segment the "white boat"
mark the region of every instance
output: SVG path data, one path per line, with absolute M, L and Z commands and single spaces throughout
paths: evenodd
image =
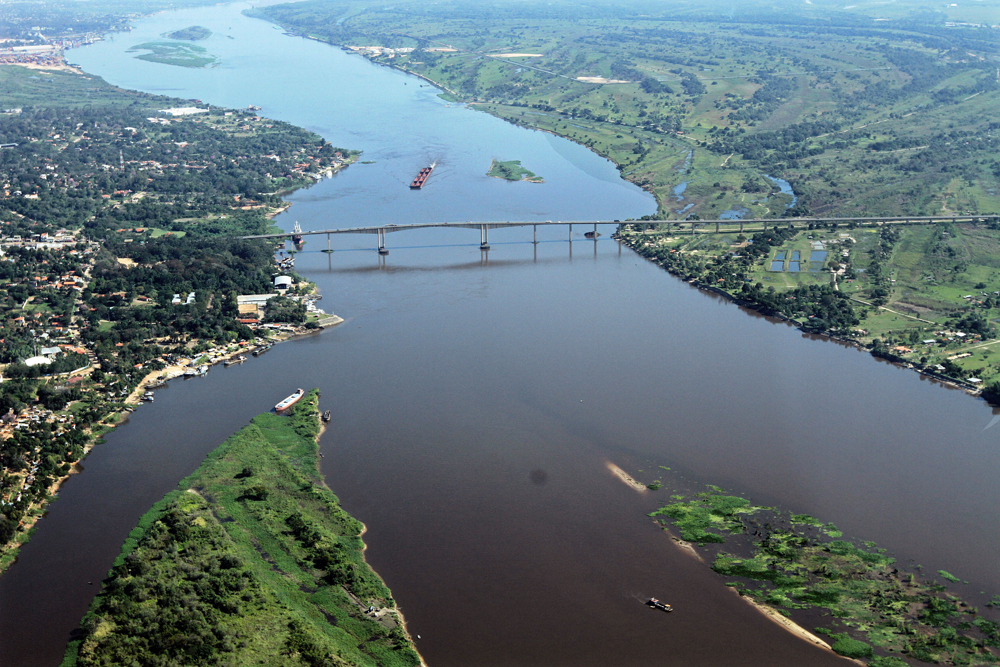
M 304 394 L 304 390 L 300 387 L 296 392 L 284 399 L 275 406 L 275 411 L 280 412 L 291 407 L 301 399 Z

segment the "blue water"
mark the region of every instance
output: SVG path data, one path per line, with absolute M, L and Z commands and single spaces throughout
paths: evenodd
M 792 251 L 791 255 L 790 260 L 798 262 L 800 258 L 800 252 L 797 250 L 793 251 Z
M 784 260 L 785 258 L 785 253 L 784 251 L 780 251 L 775 255 L 774 260 Z
M 739 220 L 744 218 L 750 211 L 743 207 L 732 209 L 730 209 L 719 215 L 719 219 L 724 220 Z
M 771 263 L 770 271 L 777 272 L 783 271 L 784 262 L 776 260 Z
M 800 264 L 796 261 L 789 261 L 788 266 L 788 272 L 799 272 L 800 268 L 799 269 Z
M 677 202 L 683 201 L 684 197 L 682 196 L 688 186 L 688 182 L 684 181 L 678 185 L 673 188 L 673 194 L 676 198 Z
M 463 105 L 446 103 L 432 86 L 413 85 L 415 78 L 320 42 L 289 36 L 263 21 L 241 15 L 248 3 L 164 13 L 136 22 L 132 30 L 72 51 L 69 59 L 117 86 L 231 107 L 261 106 L 260 115 L 288 121 L 316 132 L 337 146 L 365 151 L 361 159 L 375 164 L 355 164 L 334 177 L 289 196 L 292 207 L 275 221 L 289 230 L 297 219 L 305 230 L 387 223 L 472 220 L 583 220 L 636 218 L 657 211 L 654 197 L 622 179 L 614 164 L 582 146 L 544 132 L 521 128 Z M 126 51 L 138 43 L 161 40 L 162 33 L 192 25 L 206 25 L 214 34 L 198 43 L 219 59 L 218 66 L 204 69 L 179 67 L 139 60 Z M 546 180 L 544 184 L 510 183 L 485 176 L 494 158 L 517 161 Z M 466 239 L 467 235 L 451 230 L 398 233 L 406 242 L 435 243 Z M 424 189 L 412 192 L 407 186 L 419 169 L 433 162 L 438 164 Z M 338 236 L 336 247 L 371 247 L 371 238 Z
M 795 206 L 797 202 L 797 198 L 790 184 L 786 180 L 773 177 L 763 173 L 763 176 L 779 187 L 781 194 L 787 195 L 791 196 L 791 202 L 786 206 L 786 210 Z

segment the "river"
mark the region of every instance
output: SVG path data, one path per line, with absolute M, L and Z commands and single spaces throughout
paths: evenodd
M 310 239 L 295 268 L 322 288 L 324 308 L 347 319 L 331 330 L 279 346 L 248 363 L 171 384 L 91 452 L 0 584 L 0 663 L 3 667 L 57 665 L 66 641 L 135 520 L 228 435 L 297 387 L 319 386 L 334 419 L 322 439 L 323 473 L 347 510 L 367 524 L 368 559 L 390 586 L 429 665 L 818 665 L 846 663 L 789 635 L 738 599 L 708 569 L 681 551 L 644 515 L 666 500 L 670 488 L 717 484 L 732 492 L 834 522 L 851 538 L 876 540 L 904 563 L 949 571 L 966 580 L 974 604 L 1000 591 L 1000 433 L 986 404 L 850 348 L 814 339 L 687 286 L 609 239 L 566 241 L 564 228 L 540 232 L 541 244 L 530 245 L 530 229 L 494 230 L 489 253 L 480 252 L 475 230 L 429 230 L 389 234 L 387 258 L 374 253 L 374 237 L 335 237 L 335 254 L 316 253 L 326 240 Z M 138 22 L 135 31 L 75 52 L 69 58 L 118 85 L 232 106 L 262 105 L 262 114 L 310 127 L 338 146 L 364 149 L 367 161 L 292 197 L 293 207 L 277 220 L 285 229 L 298 219 L 306 229 L 423 220 L 622 218 L 654 212 L 652 198 L 619 179 L 613 165 L 573 144 L 443 102 L 419 80 L 240 15 L 240 4 L 163 14 Z M 134 60 L 127 47 L 189 25 L 206 25 L 216 34 L 203 44 L 222 61 L 216 69 L 188 70 Z M 678 474 L 661 492 L 637 493 L 608 472 L 609 460 L 646 481 L 662 465 Z M 547 183 L 507 183 L 483 177 L 493 157 L 519 160 Z M 440 161 L 425 191 L 411 192 L 405 186 L 421 165 Z M 666 599 L 678 610 L 667 617 L 640 604 L 648 595 Z

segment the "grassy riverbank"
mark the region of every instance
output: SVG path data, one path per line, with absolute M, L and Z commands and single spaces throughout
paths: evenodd
M 982 665 L 1000 663 L 1000 632 L 995 613 L 981 613 L 932 578 L 903 570 L 873 542 L 856 543 L 845 539 L 837 527 L 808 516 L 753 505 L 749 500 L 724 494 L 721 488 L 711 487 L 704 493 L 671 496 L 671 501 L 650 515 L 658 521 L 679 531 L 681 539 L 708 548 L 700 554 L 739 594 L 771 608 L 817 634 L 827 636 L 834 651 L 851 658 L 865 659 L 874 667 L 906 667 L 903 658 L 948 665 Z M 961 581 L 943 570 L 938 576 L 950 583 Z M 821 615 L 823 627 L 813 627 Z
M 362 525 L 340 508 L 338 498 L 325 486 L 318 470 L 318 390 L 311 390 L 286 417 L 264 413 L 212 452 L 195 472 L 144 515 L 127 540 L 100 593 L 82 623 L 83 637 L 71 643 L 62 667 L 126 663 L 152 656 L 180 665 L 244 664 L 371 665 L 402 666 L 421 663 L 404 629 L 389 590 L 363 559 Z
M 973 392 L 1000 381 L 1000 340 L 996 323 L 1000 317 L 997 260 L 1000 230 L 994 223 L 948 223 L 863 229 L 854 224 L 814 224 L 811 229 L 793 230 L 777 227 L 764 232 L 701 234 L 690 225 L 648 229 L 642 223 L 625 225 L 620 237 L 637 252 L 679 277 L 722 291 L 766 313 L 785 317 L 807 331 L 827 333 L 856 343 L 874 355 L 908 365 Z M 990 400 L 1000 399 L 999 391 Z

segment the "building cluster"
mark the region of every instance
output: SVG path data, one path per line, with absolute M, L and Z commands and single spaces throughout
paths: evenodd
M 60 249 L 77 244 L 81 241 L 74 233 L 64 229 L 53 232 L 42 232 L 25 236 L 19 235 L 0 235 L 0 254 L 4 246 L 13 247 L 23 247 L 41 249 Z

